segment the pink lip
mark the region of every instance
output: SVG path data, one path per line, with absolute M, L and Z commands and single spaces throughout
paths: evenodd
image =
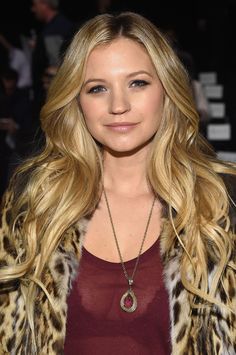
M 110 127 L 125 126 L 132 126 L 137 124 L 138 123 L 126 122 L 114 122 L 110 124 L 105 125 Z
M 108 128 L 114 131 L 121 132 L 127 132 L 133 129 L 138 123 L 124 122 L 115 122 L 110 124 L 104 125 Z

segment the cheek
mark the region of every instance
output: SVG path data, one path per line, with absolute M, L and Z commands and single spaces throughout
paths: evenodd
M 94 112 L 93 105 L 91 105 L 87 102 L 82 100 L 80 100 L 79 104 L 81 111 L 82 111 L 85 122 L 88 127 L 90 126 L 90 122 L 93 121 L 94 121 Z
M 164 96 L 162 92 L 159 92 L 155 95 L 150 95 L 149 102 L 149 107 L 150 109 L 153 113 L 162 114 L 164 101 Z
M 84 120 L 86 125 L 89 132 L 93 138 L 98 139 L 98 134 L 99 136 L 98 129 L 98 125 L 100 114 L 100 112 L 94 106 L 94 104 L 91 104 L 87 102 L 85 102 L 81 100 L 79 104 L 80 104 L 80 108 L 83 114 Z
M 84 116 L 85 121 L 89 123 L 90 122 L 96 122 L 101 115 L 102 113 L 102 108 L 105 107 L 98 102 L 93 100 L 82 100 L 84 99 L 80 100 L 80 107 L 82 112 Z
M 149 95 L 148 99 L 144 102 L 143 103 L 142 108 L 143 114 L 144 112 L 145 117 L 149 118 L 148 121 L 157 128 L 158 128 L 162 117 L 164 100 L 162 93 L 157 95 Z
M 83 114 L 84 118 L 85 121 L 88 126 L 89 126 L 92 121 L 94 121 L 94 115 L 92 115 L 92 110 L 88 109 L 82 109 Z

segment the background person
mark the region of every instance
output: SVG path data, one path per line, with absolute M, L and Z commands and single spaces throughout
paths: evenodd
M 28 153 L 28 146 L 30 138 L 31 114 L 32 112 L 31 107 L 31 103 L 28 92 L 23 88 L 18 88 L 17 84 L 18 82 L 18 75 L 17 71 L 11 68 L 5 68 L 0 71 L 0 168 L 0 198 L 1 198 L 8 184 L 9 179 L 14 169 L 19 162 L 18 160 Z
M 32 5 L 32 11 L 39 22 L 43 24 L 42 28 L 36 36 L 32 43 L 32 72 L 35 97 L 42 88 L 42 84 L 41 79 L 47 67 L 55 66 L 59 65 L 64 47 L 71 37 L 74 30 L 74 24 L 63 14 L 59 10 L 59 0 L 33 0 Z
M 23 89 L 29 90 L 30 89 L 32 85 L 31 70 L 31 64 L 22 48 L 20 39 L 19 37 L 17 41 L 17 36 L 14 32 L 14 36 L 15 42 L 18 42 L 18 46 L 15 44 L 11 43 L 11 42 L 4 34 L 0 33 L 0 44 L 5 50 L 7 54 L 6 56 L 7 58 L 6 63 L 1 67 L 9 67 L 17 71 L 18 75 L 17 86 L 18 88 Z

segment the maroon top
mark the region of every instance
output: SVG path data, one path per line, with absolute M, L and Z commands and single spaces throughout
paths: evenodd
M 135 276 L 133 289 L 136 296 L 138 305 L 136 310 L 132 313 L 128 313 L 120 308 L 120 298 L 129 288 L 120 263 L 108 262 L 93 255 L 84 248 L 80 264 L 78 276 L 74 283 L 73 289 L 68 299 L 68 310 L 67 331 L 65 345 L 65 355 L 141 355 L 169 355 L 171 351 L 169 331 L 169 314 L 168 295 L 163 283 L 162 272 L 163 272 L 159 250 L 159 241 L 156 241 L 148 250 L 141 254 Z M 124 263 L 128 274 L 132 274 L 136 260 L 136 258 Z

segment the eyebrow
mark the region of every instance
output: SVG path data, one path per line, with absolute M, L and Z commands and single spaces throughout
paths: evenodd
M 133 72 L 127 75 L 127 78 L 130 78 L 137 75 L 141 74 L 145 74 L 151 77 L 152 78 L 153 76 L 148 72 L 144 70 L 140 70 L 140 71 Z M 99 78 L 91 78 L 84 82 L 83 86 L 85 86 L 89 83 L 94 82 L 106 82 L 106 80 Z

